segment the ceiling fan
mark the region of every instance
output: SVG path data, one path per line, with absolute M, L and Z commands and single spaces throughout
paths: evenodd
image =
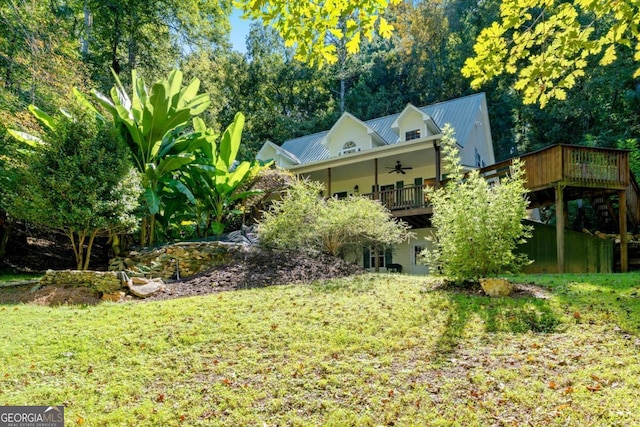
M 410 170 L 414 168 L 410 167 L 404 167 L 402 166 L 400 161 L 397 161 L 395 166 L 393 167 L 387 167 L 387 169 L 393 169 L 388 173 L 393 173 L 393 172 L 397 173 L 406 174 L 405 170 Z

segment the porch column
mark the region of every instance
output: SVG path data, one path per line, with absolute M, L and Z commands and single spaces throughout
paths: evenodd
M 327 197 L 332 197 L 331 186 L 331 168 L 327 168 L 327 190 L 328 192 Z
M 435 164 L 436 172 L 435 183 L 435 187 L 436 189 L 440 187 L 441 173 L 441 158 L 440 147 L 438 143 L 438 141 L 433 141 L 435 156 Z
M 619 191 L 619 220 L 620 242 L 620 256 L 621 272 L 628 272 L 628 252 L 627 229 L 627 216 L 626 193 L 625 189 L 624 190 Z
M 378 190 L 379 192 L 378 179 L 378 160 L 376 157 L 374 160 L 374 198 L 375 200 L 379 200 L 379 195 Z
M 565 262 L 564 255 L 565 238 L 564 233 L 564 221 L 565 217 L 564 212 L 563 187 L 564 186 L 558 185 L 555 188 L 556 225 L 557 243 L 557 265 L 558 273 L 564 273 Z

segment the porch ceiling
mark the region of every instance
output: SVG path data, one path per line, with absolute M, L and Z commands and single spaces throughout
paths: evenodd
M 292 171 L 309 177 L 314 180 L 325 181 L 327 177 L 327 169 L 331 167 L 331 181 L 339 181 L 364 177 L 370 177 L 373 175 L 375 166 L 375 158 L 378 158 L 378 175 L 389 174 L 395 167 L 397 161 L 399 161 L 403 167 L 410 167 L 417 168 L 421 166 L 433 165 L 435 162 L 435 155 L 432 143 L 424 143 L 424 147 L 410 152 L 404 152 L 388 151 L 378 152 L 379 156 L 361 156 L 351 158 L 349 162 L 340 162 L 332 165 L 328 162 L 309 172 L 299 172 L 294 169 Z M 407 170 L 407 175 L 411 175 L 411 170 Z M 401 173 L 396 175 L 403 176 Z

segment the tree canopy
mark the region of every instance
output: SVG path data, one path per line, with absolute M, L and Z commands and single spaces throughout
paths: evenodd
M 300 1 L 278 0 L 239 0 L 234 3 L 244 11 L 247 16 L 271 24 L 282 36 L 287 46 L 296 48 L 296 57 L 312 64 L 333 64 L 339 59 L 336 45 L 325 43 L 330 38 L 344 39 L 348 53 L 359 52 L 361 40 L 366 39 L 371 40 L 376 33 L 386 38 L 391 36 L 393 27 L 382 15 L 390 4 L 398 4 L 401 0 L 320 0 Z
M 479 35 L 474 48 L 475 56 L 467 59 L 462 70 L 465 76 L 473 78 L 471 84 L 475 88 L 504 73 L 516 75 L 515 89 L 522 91 L 525 104 L 539 103 L 542 108 L 552 99 L 566 100 L 567 91 L 575 86 L 579 78 L 585 76 L 590 61 L 596 61 L 601 66 L 608 66 L 614 63 L 622 49 L 632 49 L 636 61 L 640 61 L 640 6 L 637 2 L 610 0 L 599 1 L 587 0 L 574 0 L 569 2 L 553 0 L 504 0 L 500 7 L 500 19 L 484 29 Z M 633 78 L 640 76 L 640 66 L 635 67 Z

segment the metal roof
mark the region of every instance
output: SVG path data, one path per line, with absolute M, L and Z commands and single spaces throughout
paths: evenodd
M 475 123 L 476 113 L 486 104 L 485 93 L 479 93 L 419 108 L 419 110 L 430 116 L 441 130 L 448 122 L 455 130 L 455 135 L 459 145 L 463 147 Z M 304 164 L 329 158 L 330 154 L 328 149 L 324 147 L 321 143 L 330 130 L 325 131 L 285 141 L 281 147 L 296 157 Z M 381 137 L 385 144 L 389 145 L 398 143 L 398 134 L 392 129 L 392 125 L 401 113 L 395 114 L 366 121 L 363 123 L 373 130 Z

